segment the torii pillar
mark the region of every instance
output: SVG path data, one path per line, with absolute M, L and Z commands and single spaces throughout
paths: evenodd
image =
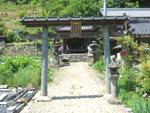
M 48 81 L 47 83 L 47 77 L 48 63 L 48 27 L 43 27 L 42 40 L 42 63 L 41 78 L 41 95 L 43 96 L 47 96 L 47 85 Z
M 108 67 L 108 66 L 110 62 L 110 46 L 109 33 L 109 29 L 108 25 L 104 25 L 103 27 L 104 39 L 104 54 L 105 68 L 106 83 L 107 91 L 108 92 L 106 93 L 111 94 L 111 88 L 110 75 L 110 71 Z

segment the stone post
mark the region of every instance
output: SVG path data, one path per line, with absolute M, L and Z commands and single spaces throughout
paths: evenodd
M 116 59 L 115 55 L 111 57 L 111 64 L 110 62 L 109 67 L 111 74 L 110 73 L 111 87 L 111 93 L 114 98 L 117 98 L 118 94 L 118 86 L 117 81 L 119 77 L 119 73 L 117 71 L 120 66 L 116 61 Z
M 42 38 L 43 42 L 42 43 L 42 64 L 41 79 L 41 95 L 43 96 L 47 96 L 47 77 L 48 63 L 48 27 L 43 27 L 43 31 Z

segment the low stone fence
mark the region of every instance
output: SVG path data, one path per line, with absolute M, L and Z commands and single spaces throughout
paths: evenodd
M 41 45 L 37 44 L 39 45 L 33 44 L 23 44 L 17 45 L 9 44 L 5 44 L 5 47 L 2 48 L 0 54 L 0 56 L 21 56 L 19 55 L 32 56 L 41 55 L 41 50 L 42 52 L 41 48 Z

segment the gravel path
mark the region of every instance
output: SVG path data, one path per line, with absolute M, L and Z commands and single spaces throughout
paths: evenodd
M 104 95 L 106 94 L 105 83 L 104 81 L 98 78 L 99 74 L 95 72 L 92 68 L 93 67 L 89 67 L 87 63 L 79 62 L 77 63 L 71 63 L 71 65 L 70 66 L 62 67 L 57 71 L 56 76 L 53 83 L 51 83 L 48 87 L 48 96 L 52 97 L 52 101 L 50 102 L 35 102 L 33 99 L 28 105 L 21 113 L 128 113 L 126 108 L 122 105 L 119 105 L 115 104 L 115 105 L 107 103 L 108 98 Z M 36 98 L 39 94 L 38 92 L 34 98 Z

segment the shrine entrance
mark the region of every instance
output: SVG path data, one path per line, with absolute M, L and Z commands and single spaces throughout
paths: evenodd
M 82 38 L 76 38 L 74 39 L 64 39 L 63 41 L 64 49 L 63 53 L 64 51 L 64 54 L 68 54 L 79 53 L 87 53 L 87 47 L 89 43 L 90 45 L 90 41 Z
M 83 30 L 82 27 L 87 26 L 102 26 L 103 30 L 104 42 L 104 54 L 105 58 L 106 76 L 106 84 L 108 92 L 109 94 L 110 92 L 110 80 L 109 76 L 110 72 L 108 66 L 110 62 L 110 51 L 109 32 L 109 26 L 116 25 L 124 25 L 124 23 L 129 19 L 125 16 L 113 17 L 114 16 L 108 17 L 110 16 L 102 17 L 96 17 L 90 16 L 92 17 L 56 17 L 58 18 L 52 17 L 45 18 L 41 17 L 35 18 L 36 17 L 22 18 L 20 20 L 25 26 L 30 27 L 41 27 L 43 28 L 42 37 L 43 42 L 42 45 L 42 63 L 41 82 L 41 88 L 42 96 L 47 96 L 47 78 L 48 58 L 48 39 L 49 35 L 54 38 L 60 38 L 64 40 L 64 52 L 72 53 L 76 52 L 78 53 L 87 52 L 86 47 L 92 39 L 97 37 L 98 33 L 89 32 L 92 30 Z M 50 33 L 48 33 L 48 27 L 55 27 L 62 27 L 71 26 L 69 30 L 68 31 L 58 30 L 61 33 L 56 32 L 56 34 Z M 67 32 L 70 31 L 72 32 Z
M 86 63 L 88 59 L 87 56 L 88 51 L 87 48 L 90 43 L 91 45 L 92 40 L 98 40 L 98 38 L 100 38 L 99 34 L 100 34 L 96 28 L 98 27 L 94 26 L 82 26 L 82 22 L 80 21 L 71 21 L 70 24 L 70 26 L 57 27 L 55 28 L 55 32 L 56 32 L 58 36 L 57 39 L 61 39 L 63 43 L 62 44 L 63 51 L 62 52 L 62 56 L 68 59 L 70 59 L 70 61 L 77 62 L 82 61 L 86 61 Z

